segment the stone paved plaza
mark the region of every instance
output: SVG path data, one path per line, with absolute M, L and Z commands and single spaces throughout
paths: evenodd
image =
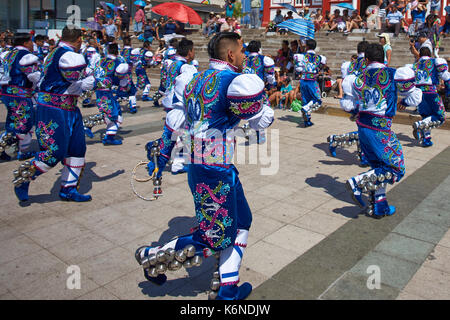
M 347 178 L 366 170 L 358 166 L 355 147 L 337 150 L 337 158 L 328 157 L 326 139 L 329 134 L 355 130 L 356 125 L 345 117 L 313 113 L 314 126 L 304 129 L 299 113 L 275 110 L 276 118 L 271 129 L 279 129 L 279 158 L 273 156 L 273 163 L 237 164 L 241 179 L 253 216 L 253 222 L 241 269 L 240 280 L 252 283 L 254 290 L 249 299 L 450 299 L 450 161 L 450 130 L 433 130 L 434 147 L 422 149 L 412 137 L 411 125 L 394 124 L 393 128 L 403 145 L 407 173 L 402 181 L 389 189 L 388 197 L 399 211 L 395 216 L 377 220 L 365 216 L 353 203 L 344 185 Z M 0 299 L 206 299 L 215 262 L 211 257 L 201 267 L 167 273 L 169 280 L 164 286 L 157 286 L 147 281 L 134 257 L 135 248 L 147 244 L 162 244 L 177 235 L 187 234 L 196 224 L 193 201 L 184 175 L 172 176 L 169 171 L 163 174 L 163 197 L 153 202 L 142 201 L 133 194 L 130 184 L 131 172 L 137 162 L 146 159 L 145 143 L 160 136 L 165 112 L 140 101 L 140 110 L 136 115 L 125 114 L 120 136 L 125 139 L 122 146 L 103 146 L 99 140 L 105 126 L 97 127 L 95 139 L 87 139 L 86 169 L 82 178 L 80 192 L 92 194 L 93 200 L 87 203 L 60 202 L 58 195 L 61 164 L 30 184 L 30 201 L 20 205 L 13 193 L 12 172 L 19 164 L 17 160 L 0 163 Z M 68 266 L 79 266 L 81 273 L 81 289 L 67 289 Z M 371 290 L 367 288 L 368 266 L 379 266 L 381 277 L 381 288 Z M 279 165 L 276 175 L 261 175 L 261 169 Z M 138 185 L 139 192 L 151 192 L 151 183 Z M 96 113 L 96 108 L 82 109 L 84 115 Z M 268 147 L 276 143 L 268 132 Z M 5 119 L 5 108 L 1 107 L 0 119 Z

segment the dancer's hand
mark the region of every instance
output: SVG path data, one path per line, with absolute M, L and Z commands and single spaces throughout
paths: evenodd
M 401 104 L 398 105 L 398 110 L 401 111 L 402 111 L 406 110 L 406 106 L 405 106 Z
M 155 161 L 154 157 L 151 152 L 152 146 L 153 148 L 154 141 L 151 141 L 146 144 L 145 148 L 147 152 L 147 156 L 148 160 L 150 160 L 147 166 L 148 172 L 150 176 L 154 174 L 155 173 L 157 178 L 160 178 L 167 162 L 166 158 L 160 155 L 160 154 L 156 156 L 157 166 L 158 166 L 158 170 L 157 172 L 155 171 L 156 167 L 154 161 Z
M 153 161 L 149 161 L 149 162 L 147 165 L 148 172 L 149 176 L 152 176 L 154 173 L 158 179 L 161 178 L 162 174 L 162 172 L 164 169 L 164 164 L 161 163 L 160 160 L 161 157 L 158 157 L 158 171 L 155 171 L 156 168 L 154 163 Z

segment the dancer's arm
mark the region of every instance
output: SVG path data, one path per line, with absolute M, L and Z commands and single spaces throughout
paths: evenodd
M 273 86 L 275 82 L 275 69 L 274 71 L 275 64 L 274 60 L 271 58 L 266 56 L 265 58 L 264 56 L 264 70 L 265 78 L 264 80 L 270 85 L 268 86 Z
M 184 91 L 186 86 L 192 79 L 197 70 L 194 66 L 188 65 L 184 65 L 182 68 L 182 73 L 175 79 L 175 83 L 171 97 L 173 97 L 171 105 L 172 110 L 167 114 L 161 138 L 157 140 L 160 151 L 160 155 L 158 158 L 158 177 L 160 177 L 167 163 L 171 157 L 172 151 L 176 143 L 177 136 L 182 134 L 185 123 L 185 114 Z M 151 156 L 151 148 L 153 144 L 153 140 L 146 144 L 147 156 L 150 161 L 147 166 L 150 175 L 154 173 L 155 165 Z
M 177 107 L 184 111 L 184 105 L 183 100 L 184 94 L 184 90 L 186 86 L 192 79 L 194 74 L 197 73 L 197 69 L 194 65 L 184 64 L 180 70 L 180 74 L 175 78 L 173 86 L 168 93 L 167 92 L 161 102 L 165 109 L 173 109 Z
M 20 69 L 27 77 L 29 81 L 33 83 L 33 88 L 35 88 L 40 79 L 41 75 L 40 64 L 39 59 L 36 55 L 32 54 L 26 54 L 19 60 Z
M 92 90 L 94 87 L 96 82 L 93 76 L 89 76 L 83 79 L 83 74 L 86 67 L 87 67 L 85 59 L 82 55 L 74 52 L 65 52 L 61 57 L 59 62 L 59 66 L 61 73 L 65 80 L 71 83 L 70 87 L 66 90 L 66 94 L 76 95 L 80 95 L 82 91 Z
M 120 89 L 124 90 L 126 93 L 131 87 L 131 78 L 129 72 L 129 67 L 128 63 L 120 63 L 116 68 L 115 73 L 116 77 L 120 80 L 119 85 Z
M 438 71 L 439 77 L 444 81 L 446 93 L 446 96 L 450 96 L 450 73 L 448 70 L 448 65 L 445 59 L 441 58 L 436 58 L 435 60 L 435 64 Z
M 250 121 L 249 122 L 250 127 L 256 130 L 266 128 L 270 126 L 274 119 L 274 114 L 273 110 L 270 106 L 264 88 L 264 83 L 256 74 L 242 74 L 233 79 L 233 80 L 228 88 L 227 97 L 230 101 L 230 109 L 231 113 L 241 119 Z
M 341 108 L 347 112 L 352 112 L 357 111 L 358 107 L 358 98 L 357 94 L 354 89 L 354 84 L 356 79 L 355 75 L 352 74 L 345 77 L 342 82 L 343 96 L 342 100 L 341 98 L 340 100 L 340 104 Z
M 422 100 L 422 90 L 421 90 L 415 86 L 415 73 L 413 69 L 409 67 L 402 67 L 397 69 L 395 75 L 394 80 L 395 80 L 399 95 L 403 98 L 400 104 L 406 107 L 414 107 L 420 104 Z

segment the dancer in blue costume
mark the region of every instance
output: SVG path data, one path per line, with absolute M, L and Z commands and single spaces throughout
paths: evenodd
M 306 42 L 306 53 L 302 54 L 295 54 L 294 57 L 296 72 L 300 73 L 300 89 L 302 97 L 302 108 L 301 110 L 305 126 L 306 127 L 312 126 L 311 117 L 311 111 L 321 106 L 322 103 L 320 90 L 317 79 L 321 65 L 326 65 L 326 58 L 323 56 L 315 53 L 316 41 L 312 39 L 308 39 Z
M 40 150 L 32 161 L 21 164 L 14 174 L 14 191 L 20 201 L 28 200 L 28 192 L 30 181 L 49 170 L 60 162 L 64 165 L 61 176 L 61 187 L 59 195 L 63 200 L 83 202 L 91 200 L 91 196 L 78 193 L 77 188 L 85 160 L 86 146 L 81 113 L 77 105 L 77 99 L 83 90 L 91 90 L 95 84 L 95 77 L 82 78 L 86 64 L 84 57 L 78 53 L 82 42 L 81 30 L 73 27 L 65 27 L 62 31 L 62 36 L 58 47 L 53 50 L 47 57 L 44 64 L 43 76 L 39 86 L 37 101 L 36 122 L 36 134 Z
M 327 140 L 329 145 L 329 152 L 332 157 L 336 157 L 336 148 L 340 147 L 350 146 L 356 143 L 357 147 L 358 157 L 360 161 L 360 166 L 365 167 L 369 165 L 369 164 L 361 150 L 359 143 L 358 131 L 355 131 L 340 135 L 333 135 L 329 136 Z M 364 56 L 365 51 L 369 42 L 365 41 L 361 41 L 357 46 L 357 50 L 358 56 L 355 60 L 343 64 L 343 79 L 348 76 L 353 75 L 357 77 L 364 71 L 367 66 L 366 60 Z M 356 116 L 359 109 L 357 107 L 351 111 L 351 115 L 350 120 L 355 121 Z
M 135 67 L 135 71 L 137 79 L 136 88 L 142 90 L 143 90 L 142 97 L 142 101 L 152 101 L 152 98 L 149 97 L 151 86 L 150 80 L 149 80 L 146 72 L 146 68 L 150 66 L 151 62 L 152 62 L 153 54 L 150 50 L 151 42 L 145 41 L 142 48 L 136 48 L 131 51 L 131 60 Z
M 17 34 L 14 39 L 14 48 L 10 51 L 5 51 L 1 58 L 1 64 L 2 72 L 0 76 L 1 94 L 2 101 L 5 105 L 7 109 L 7 115 L 5 123 L 5 131 L 0 138 L 0 145 L 3 150 L 0 150 L 1 157 L 6 160 L 11 158 L 4 152 L 7 134 L 15 138 L 7 141 L 18 140 L 18 147 L 17 160 L 23 160 L 33 157 L 32 153 L 27 151 L 30 146 L 32 138 L 31 130 L 35 122 L 35 112 L 32 99 L 33 91 L 40 78 L 41 73 L 40 69 L 41 65 L 38 57 L 30 52 L 34 49 L 30 34 Z
M 94 70 L 101 57 L 96 48 L 92 46 L 88 46 L 85 50 L 83 54 L 85 58 L 87 64 L 87 68 L 85 70 L 85 77 L 87 77 L 93 75 Z M 93 93 L 93 91 L 84 91 L 81 96 L 82 96 L 82 106 L 85 107 L 93 106 L 93 104 L 91 100 L 91 97 Z
M 446 60 L 442 58 L 431 58 L 431 52 L 429 48 L 423 47 L 419 51 L 420 56 L 419 60 L 413 65 L 414 73 L 415 71 L 416 86 L 422 90 L 423 95 L 422 102 L 418 105 L 418 110 L 423 119 L 413 124 L 413 134 L 423 147 L 429 147 L 433 145 L 431 138 L 431 129 L 441 126 L 445 121 L 445 109 L 441 98 L 437 91 L 440 80 L 444 80 L 446 96 L 450 95 L 450 74 L 448 70 L 448 66 Z
M 264 55 L 260 54 L 261 48 L 261 42 L 253 40 L 246 46 L 246 51 L 248 54 L 245 60 L 245 64 L 244 68 L 243 73 L 253 73 L 257 75 L 264 81 L 266 90 L 269 90 L 276 84 L 275 79 L 275 64 L 273 59 Z M 257 143 L 264 143 L 266 139 L 264 130 L 260 131 L 256 131 Z
M 96 89 L 96 94 L 97 98 L 96 103 L 99 110 L 103 114 L 104 120 L 107 126 L 105 136 L 101 142 L 105 145 L 121 145 L 123 140 L 115 139 L 115 137 L 123 121 L 121 107 L 117 100 L 114 89 L 128 91 L 131 85 L 129 70 L 128 64 L 122 59 L 118 57 L 118 45 L 113 43 L 108 45 L 108 55 L 100 60 L 94 72 L 94 75 L 97 83 L 101 83 L 103 86 Z
M 195 54 L 194 43 L 190 40 L 186 39 L 182 39 L 178 44 L 177 49 L 177 53 L 172 59 L 172 63 L 168 66 L 164 86 L 164 94 L 162 104 L 166 112 L 168 112 L 172 109 L 173 99 L 173 89 L 176 77 L 180 75 L 182 71 L 182 67 L 186 64 L 190 64 L 195 58 Z
M 160 80 L 160 84 L 157 94 L 156 92 L 153 98 L 154 100 L 154 105 L 155 107 L 159 107 L 159 99 L 164 96 L 165 96 L 166 90 L 165 86 L 167 81 L 168 71 L 172 62 L 174 62 L 175 57 L 177 53 L 175 48 L 168 48 L 164 53 L 164 57 L 165 57 L 161 64 Z
M 121 87 L 117 93 L 117 98 L 119 99 L 124 98 L 128 98 L 129 108 L 129 112 L 133 114 L 137 112 L 136 103 L 136 97 L 137 89 L 132 79 L 133 66 L 132 56 L 131 58 L 131 53 L 133 49 L 131 46 L 131 37 L 127 36 L 123 38 L 123 43 L 124 47 L 121 52 L 121 57 L 128 63 L 129 67 L 128 73 L 129 75 L 130 83 L 128 91 L 124 91 L 127 88 Z
M 197 68 L 192 65 L 191 64 L 195 56 L 194 44 L 191 40 L 183 39 L 178 43 L 177 52 L 173 61 L 170 65 L 167 73 L 166 82 L 164 86 L 166 88 L 164 97 L 161 102 L 166 112 L 170 112 L 178 104 L 183 102 L 183 94 L 175 91 L 175 84 L 180 75 L 186 72 L 192 74 L 197 72 Z M 185 165 L 185 159 L 183 155 L 175 151 L 171 167 L 172 174 L 178 174 L 187 172 L 187 169 Z M 182 138 L 178 136 L 176 146 L 177 149 L 183 146 Z
M 264 55 L 260 54 L 261 48 L 261 42 L 259 41 L 252 40 L 248 45 L 246 49 L 248 53 L 247 59 L 245 60 L 244 73 L 253 73 L 259 76 L 265 83 L 267 89 L 271 89 L 275 83 L 275 64 L 273 59 Z
M 249 120 L 250 126 L 255 129 L 268 128 L 273 121 L 273 112 L 268 103 L 264 88 L 264 82 L 255 74 L 241 74 L 244 57 L 240 36 L 235 33 L 220 33 L 211 39 L 208 46 L 208 52 L 211 58 L 208 70 L 194 74 L 191 81 L 187 76 L 184 82 L 176 80 L 176 86 L 184 87 L 184 106 L 168 112 L 162 138 L 147 145 L 147 150 L 156 145 L 160 149 L 157 161 L 159 175 L 170 158 L 175 140 L 174 136 L 179 129 L 187 127 L 186 137 L 191 137 L 192 147 L 188 150 L 192 161 L 188 166 L 188 182 L 194 198 L 198 229 L 192 233 L 179 237 L 160 247 L 141 247 L 136 252 L 136 258 L 143 267 L 146 279 L 162 285 L 166 279 L 164 273 L 167 269 L 176 270 L 183 266 L 199 265 L 202 256 L 219 255 L 219 269 L 211 283 L 213 291 L 218 289 L 216 299 L 245 299 L 253 289 L 248 282 L 238 287 L 241 260 L 247 244 L 248 234 L 253 218 L 238 176 L 238 172 L 232 163 L 235 142 L 233 130 L 241 120 Z M 151 161 L 148 166 L 149 172 L 153 174 L 156 165 Z
M 392 184 L 401 180 L 405 173 L 404 158 L 402 147 L 394 132 L 391 130 L 392 120 L 397 108 L 397 94 L 403 96 L 402 104 L 406 106 L 417 106 L 422 98 L 422 91 L 415 86 L 414 71 L 406 66 L 398 69 L 389 68 L 384 65 L 384 51 L 381 45 L 375 43 L 368 45 L 365 54 L 367 61 L 367 68 L 358 76 L 352 75 L 345 78 L 343 85 L 345 96 L 340 102 L 343 109 L 348 112 L 358 108 L 359 110 L 357 122 L 360 145 L 371 167 L 369 171 L 351 178 L 347 182 L 347 186 L 356 204 L 362 207 L 366 206 L 361 195 L 365 192 L 369 193 L 369 204 L 366 213 L 376 218 L 380 218 L 394 214 L 396 209 L 388 204 L 386 197 L 386 187 L 388 183 Z

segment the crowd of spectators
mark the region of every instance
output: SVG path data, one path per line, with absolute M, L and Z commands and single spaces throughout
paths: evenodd
M 229 17 L 223 18 L 219 15 L 217 15 L 211 12 L 208 19 L 205 24 L 203 31 L 203 35 L 208 38 L 214 35 L 219 32 L 235 32 L 241 35 L 241 27 L 238 21 L 235 17 Z

